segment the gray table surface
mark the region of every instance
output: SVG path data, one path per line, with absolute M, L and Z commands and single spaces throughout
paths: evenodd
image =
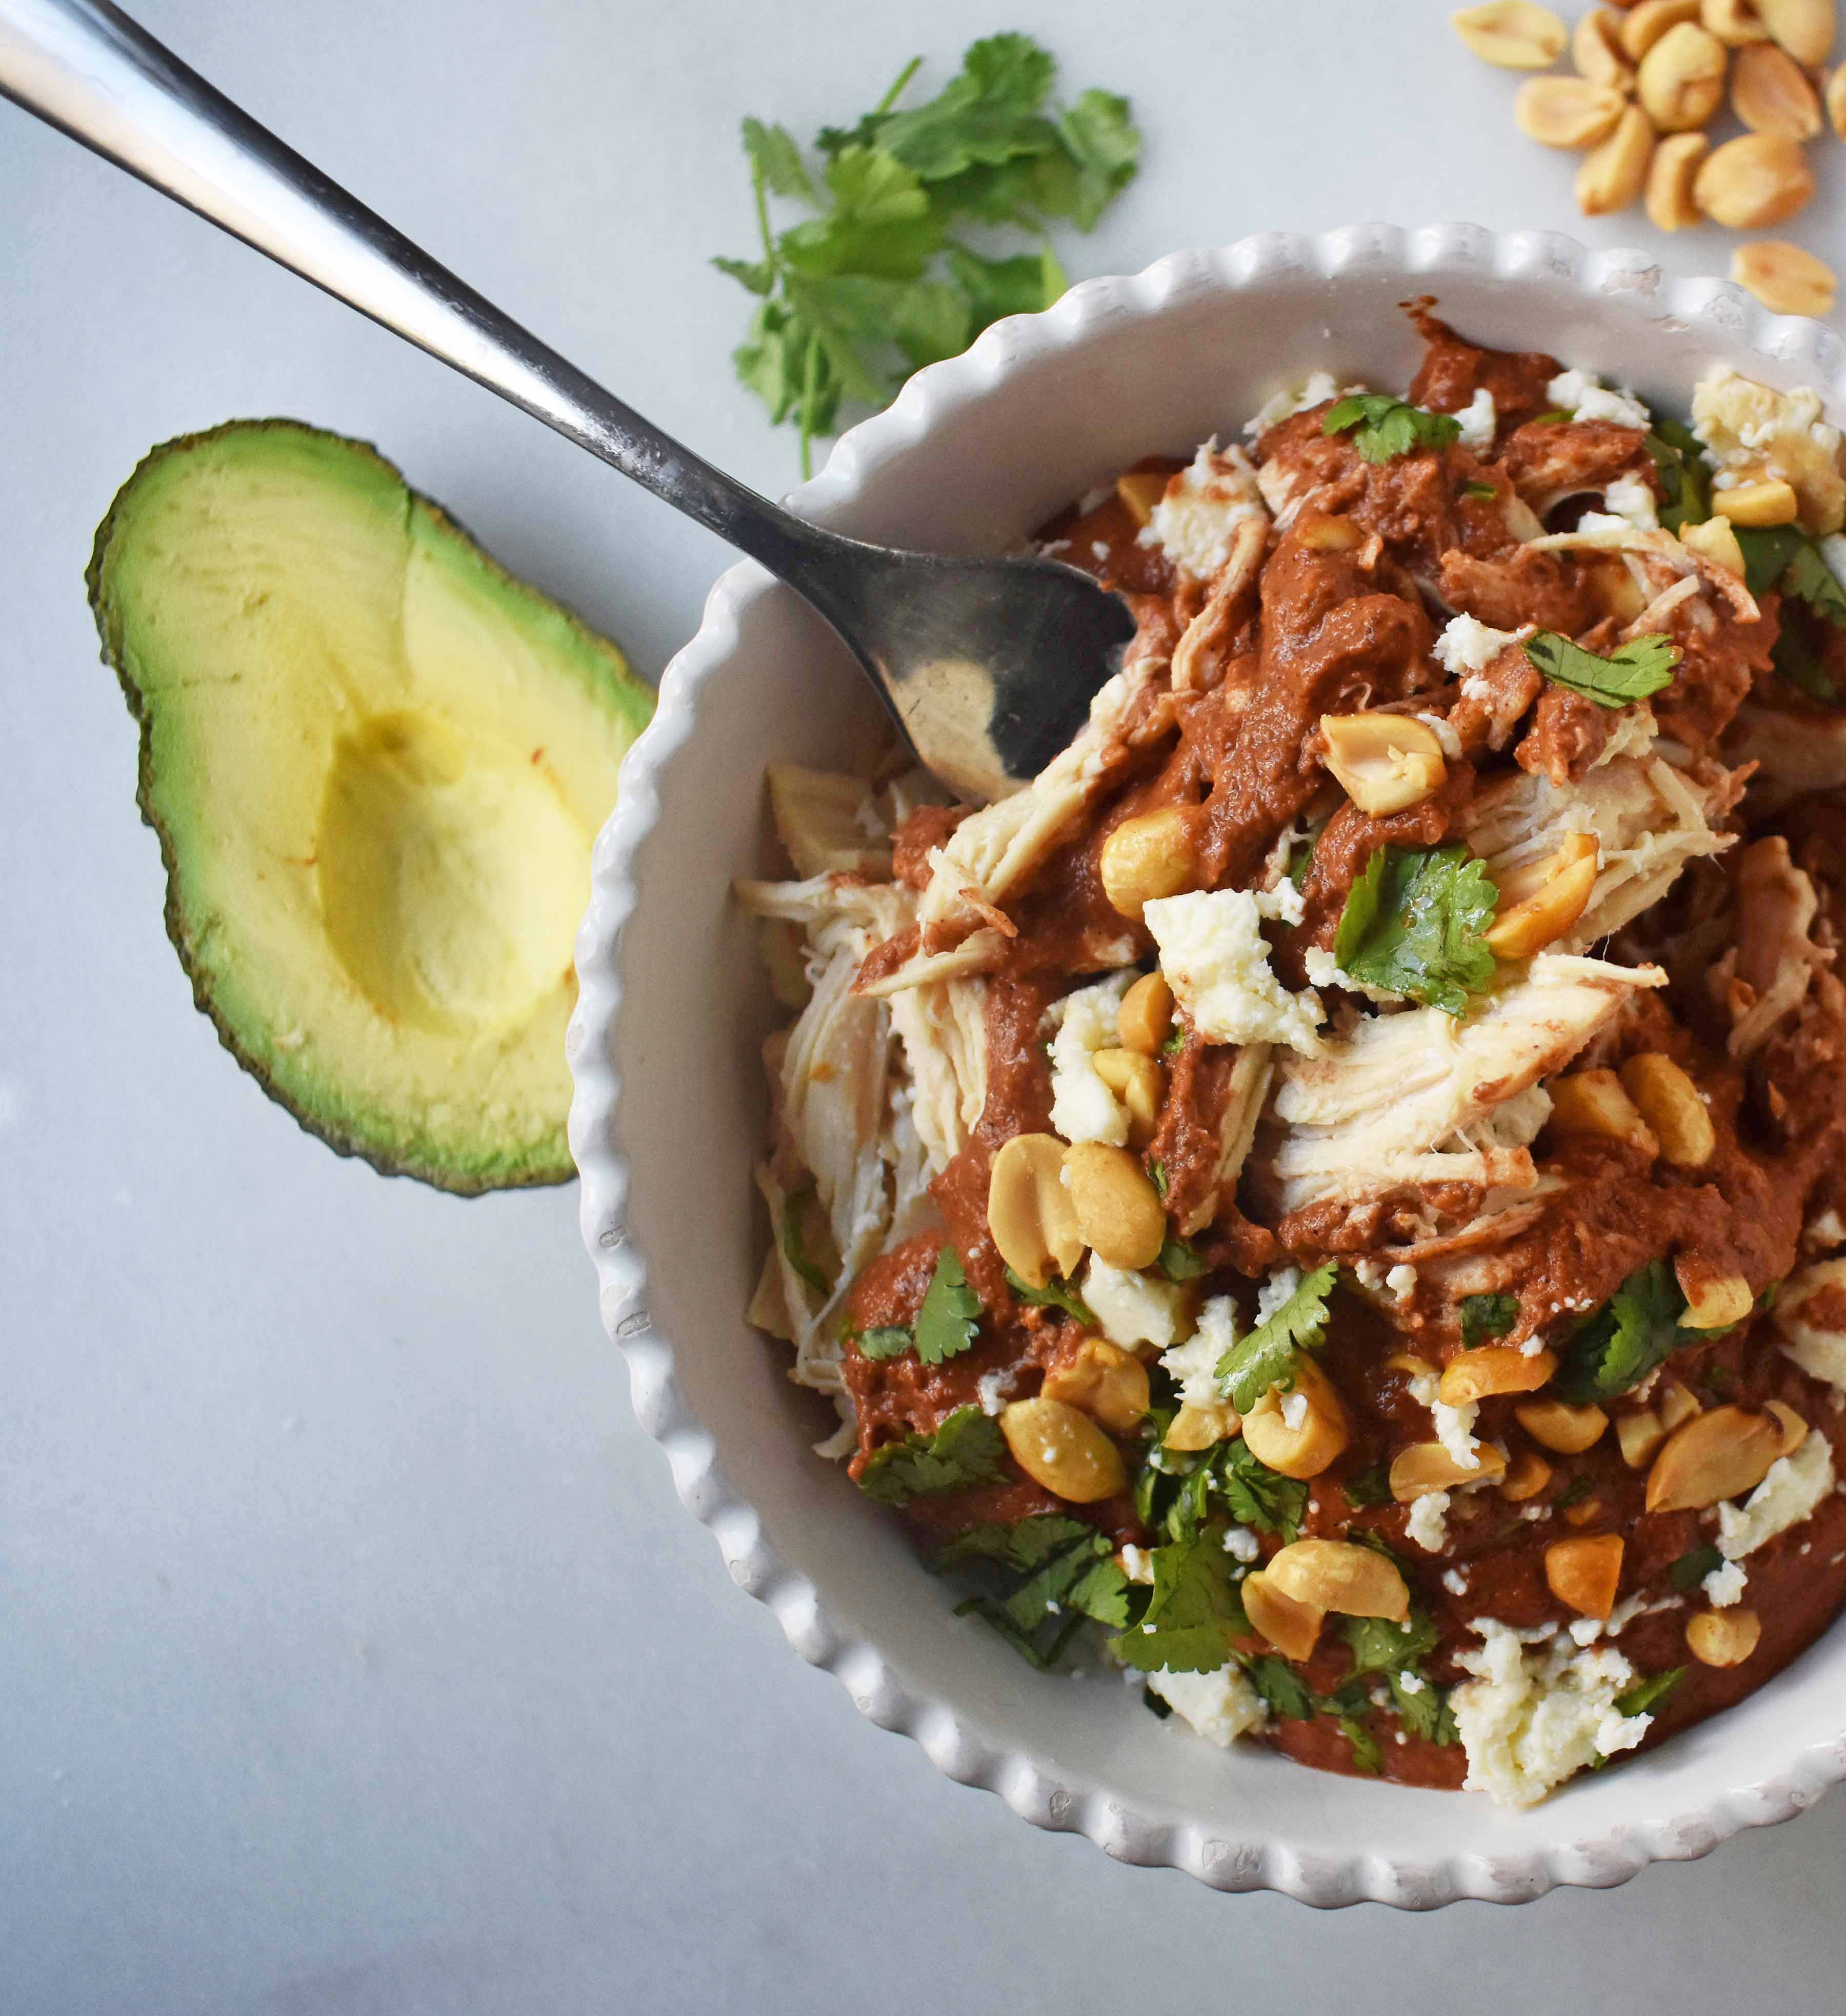
M 462 1203 L 333 1158 L 236 1071 L 193 1006 L 161 928 L 157 851 L 132 802 L 133 730 L 96 651 L 81 585 L 94 523 L 149 444 L 236 415 L 292 414 L 374 440 L 505 559 L 621 638 L 651 677 L 693 628 L 722 549 L 563 443 L 4 106 L 0 110 L 0 547 L 7 731 L 0 739 L 0 2007 L 10 2012 L 719 2011 L 921 2012 L 1329 2005 L 1704 2012 L 1846 2005 L 1846 1801 L 1606 1895 L 1564 1893 L 1513 1913 L 1466 1905 L 1419 1921 L 1370 1906 L 1322 1917 L 1274 1896 L 1225 1897 L 1031 1829 L 871 1726 L 735 1589 L 629 1412 L 620 1363 L 600 1331 L 570 1190 Z M 1173 247 L 1374 217 L 1569 229 L 1604 245 L 1646 241 L 1679 272 L 1721 268 L 1722 239 L 1574 219 L 1567 160 L 1529 147 L 1510 128 L 1511 80 L 1466 58 L 1428 0 L 1115 5 L 943 0 L 923 18 L 859 4 L 462 0 L 146 0 L 146 22 L 261 117 L 642 409 L 768 489 L 792 481 L 793 452 L 729 376 L 745 302 L 703 257 L 752 249 L 735 124 L 751 110 L 807 130 L 860 108 L 914 50 L 944 59 L 999 24 L 1031 27 L 1060 52 L 1068 82 L 1128 91 L 1150 136 L 1144 174 L 1072 270 L 1130 268 Z M 1830 141 L 1808 243 L 1839 245 L 1843 152 Z

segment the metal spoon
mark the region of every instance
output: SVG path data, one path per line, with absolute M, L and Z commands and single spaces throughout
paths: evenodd
M 1125 604 L 1078 571 L 1046 560 L 958 560 L 869 545 L 808 524 L 711 466 L 596 385 L 243 113 L 106 0 L 0 0 L 0 92 L 255 248 L 544 421 L 759 561 L 809 601 L 838 632 L 883 697 L 921 761 L 962 796 L 989 800 L 1017 789 L 1071 739 L 1134 627 Z

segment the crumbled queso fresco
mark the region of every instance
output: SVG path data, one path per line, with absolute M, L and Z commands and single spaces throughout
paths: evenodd
M 1139 633 L 1076 741 L 1029 788 L 995 806 L 963 806 L 889 751 L 853 775 L 772 765 L 768 797 L 789 876 L 738 887 L 789 1020 L 766 1043 L 772 1127 L 757 1179 L 772 1231 L 749 1315 L 839 1418 L 822 1449 L 865 1496 L 908 1521 L 923 1564 L 952 1586 L 942 1629 L 996 1634 L 1042 1669 L 1111 1661 L 1179 1741 L 1279 1749 L 1305 1766 L 1531 1803 L 1770 1684 L 1846 1601 L 1846 472 L 1819 398 L 1713 371 L 1681 416 L 1564 359 L 1481 348 L 1414 304 L 1425 358 L 1409 385 L 1380 389 L 1317 370 L 1180 458 L 1149 458 L 1041 527 L 1037 541 L 1133 599 Z

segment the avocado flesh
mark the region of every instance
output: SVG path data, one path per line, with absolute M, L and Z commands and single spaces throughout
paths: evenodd
M 154 449 L 122 489 L 99 532 L 88 581 L 104 650 L 141 724 L 140 805 L 163 846 L 168 931 L 204 1009 L 236 1057 L 306 1127 L 340 1151 L 459 1193 L 569 1179 L 565 1027 L 575 998 L 572 944 L 588 894 L 591 843 L 614 802 L 617 765 L 651 713 L 653 699 L 613 646 L 497 565 L 370 448 L 286 421 L 237 423 Z

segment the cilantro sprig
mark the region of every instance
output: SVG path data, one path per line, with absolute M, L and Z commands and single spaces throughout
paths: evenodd
M 914 1341 L 918 1356 L 926 1365 L 937 1365 L 967 1350 L 974 1341 L 981 1305 L 978 1294 L 969 1286 L 961 1259 L 952 1247 L 940 1251 L 934 1273 L 920 1306 L 914 1327 Z
M 1100 1323 L 1083 1300 L 1065 1281 L 1054 1276 L 1049 1276 L 1044 1287 L 1035 1287 L 1009 1267 L 1005 1269 L 1005 1278 L 1015 1294 L 1031 1305 L 1057 1307 L 1092 1330 L 1100 1330 Z
M 1687 1304 L 1666 1261 L 1656 1258 L 1628 1276 L 1607 1306 L 1581 1325 L 1570 1341 L 1555 1382 L 1559 1397 L 1574 1405 L 1603 1401 L 1632 1389 L 1663 1362 L 1686 1337 L 1678 1325 Z
M 1423 448 L 1440 449 L 1459 439 L 1460 422 L 1453 416 L 1429 412 L 1387 394 L 1358 394 L 1339 400 L 1326 415 L 1322 428 L 1326 437 L 1351 431 L 1358 454 L 1367 463 L 1379 464 Z
M 1689 427 L 1677 420 L 1657 419 L 1643 444 L 1653 460 L 1666 496 L 1657 515 L 1662 528 L 1676 533 L 1686 524 L 1704 521 L 1710 516 L 1708 474 L 1703 462 L 1700 445 Z
M 739 379 L 763 400 L 776 425 L 791 419 L 800 427 L 803 473 L 811 473 L 814 439 L 834 431 L 842 401 L 881 407 L 912 369 L 959 351 L 994 320 L 1050 306 L 1067 283 L 1049 235 L 1053 222 L 1066 220 L 1087 232 L 1137 170 L 1141 141 L 1125 98 L 1091 88 L 1065 108 L 1050 102 L 1056 59 L 1024 34 L 1001 34 L 974 43 L 965 53 L 963 69 L 932 101 L 905 108 L 899 103 L 923 59 L 910 63 L 874 109 L 851 127 L 823 128 L 815 144 L 823 162 L 818 180 L 786 128 L 747 118 L 743 127 L 761 243 L 760 258 L 713 261 L 760 300 L 748 340 L 733 355 Z M 992 257 L 951 236 L 951 226 L 960 219 L 1029 234 L 1031 250 Z M 777 232 L 771 218 L 772 198 L 816 213 Z
M 1240 1437 L 1195 1453 L 1165 1451 L 1163 1439 L 1177 1411 L 1173 1406 L 1156 1406 L 1148 1416 L 1146 1456 L 1132 1486 L 1138 1514 L 1145 1525 L 1175 1543 L 1191 1541 L 1213 1518 L 1225 1515 L 1242 1526 L 1279 1535 L 1286 1544 L 1298 1538 L 1308 1492 L 1306 1481 L 1286 1478 L 1264 1464 Z
M 1390 844 L 1375 849 L 1348 894 L 1336 933 L 1333 950 L 1339 967 L 1355 978 L 1441 1009 L 1457 1018 L 1466 1013 L 1469 996 L 1492 985 L 1497 962 L 1484 938 L 1493 921 L 1499 895 L 1482 866 L 1459 843 L 1430 850 L 1405 849 Z
M 1589 699 L 1604 708 L 1614 709 L 1648 697 L 1670 686 L 1682 654 L 1680 647 L 1663 635 L 1647 635 L 1632 638 L 1607 657 L 1593 653 L 1558 633 L 1541 630 L 1524 643 L 1523 648 L 1531 664 L 1550 682 Z
M 957 1606 L 956 1614 L 978 1615 L 1033 1665 L 1044 1670 L 1055 1665 L 1085 1618 L 1120 1630 L 1129 1622 L 1127 1579 L 1114 1561 L 1110 1539 L 1092 1526 L 1062 1514 L 1039 1514 L 1010 1524 L 985 1523 L 968 1528 L 939 1551 L 930 1565 L 937 1573 L 971 1570 L 989 1586 Z
M 1472 1348 L 1513 1330 L 1519 1319 L 1520 1304 L 1517 1296 L 1509 1292 L 1470 1294 L 1463 1298 L 1459 1305 L 1459 1327 L 1464 1347 Z
M 1337 1276 L 1337 1265 L 1330 1261 L 1304 1276 L 1287 1300 L 1222 1355 L 1216 1368 L 1217 1381 L 1240 1413 L 1248 1413 L 1272 1387 L 1291 1388 L 1297 1375 L 1301 1352 L 1319 1346 L 1328 1318 L 1327 1301 Z
M 900 1507 L 912 1497 L 943 1496 L 999 1480 L 1005 1475 L 1006 1446 L 998 1420 L 985 1414 L 979 1406 L 970 1404 L 957 1409 L 947 1416 L 931 1435 L 911 1431 L 901 1441 L 884 1445 L 872 1454 L 859 1479 L 861 1489 L 880 1503 Z
M 1154 1579 L 1150 1600 L 1139 1622 L 1110 1641 L 1110 1650 L 1123 1664 L 1140 1671 L 1210 1672 L 1221 1669 L 1231 1658 L 1233 1639 L 1249 1635 L 1250 1629 L 1239 1596 L 1231 1559 L 1207 1532 L 1188 1542 L 1154 1548 L 1151 1555 Z
M 1739 529 L 1736 534 L 1746 560 L 1746 585 L 1758 596 L 1778 586 L 1790 601 L 1805 604 L 1808 621 L 1803 621 L 1787 607 L 1771 656 L 1778 675 L 1812 699 L 1837 704 L 1841 697 L 1814 643 L 1820 624 L 1846 628 L 1846 594 L 1823 557 L 1817 542 L 1795 526 Z
M 1353 1678 L 1374 1672 L 1382 1676 L 1399 1722 L 1407 1733 L 1444 1746 L 1454 1743 L 1459 1733 L 1445 1690 L 1427 1680 L 1420 1662 L 1439 1645 L 1441 1633 L 1433 1618 L 1413 1610 L 1405 1625 L 1379 1618 L 1346 1618 L 1341 1626 L 1351 1652 Z

